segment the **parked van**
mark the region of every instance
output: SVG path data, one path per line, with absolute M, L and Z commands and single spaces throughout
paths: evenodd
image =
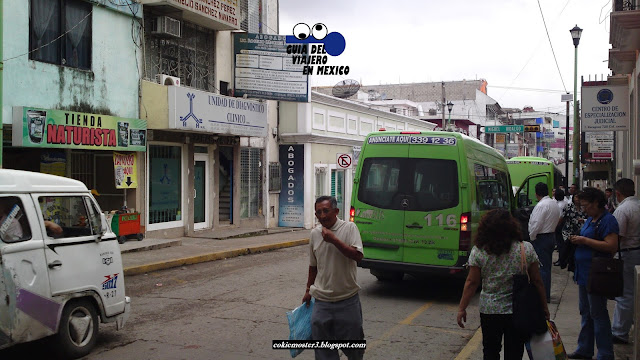
M 473 138 L 458 133 L 448 132 L 381 131 L 369 134 L 363 143 L 355 176 L 350 218 L 360 230 L 364 248 L 364 257 L 358 266 L 370 269 L 371 273 L 379 279 L 401 279 L 404 273 L 432 273 L 459 276 L 466 276 L 465 268 L 481 216 L 489 210 L 497 208 L 511 209 L 513 200 L 512 187 L 505 158 L 494 149 Z
M 123 327 L 130 313 L 130 299 L 125 294 L 122 259 L 116 236 L 110 229 L 96 201 L 83 183 L 63 177 L 23 171 L 0 169 L 0 317 L 0 349 L 53 335 L 51 343 L 66 358 L 77 358 L 87 355 L 96 343 L 99 322 L 115 322 L 118 330 Z

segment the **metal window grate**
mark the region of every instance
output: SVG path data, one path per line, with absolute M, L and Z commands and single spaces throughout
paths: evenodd
M 78 180 L 82 182 L 90 189 L 95 188 L 94 177 L 94 159 L 93 154 L 86 152 L 80 152 L 76 151 L 71 153 L 71 178 Z
M 261 0 L 240 0 L 240 12 L 241 30 L 245 31 L 249 33 L 262 33 L 266 32 L 261 28 L 260 20 L 261 8 Z
M 148 29 L 152 29 L 152 23 L 158 15 L 149 11 L 145 11 L 145 27 L 147 31 L 145 35 L 145 79 L 155 79 L 157 74 L 164 74 L 179 77 L 183 85 L 206 91 L 212 92 L 216 89 L 214 75 L 215 31 L 182 20 L 182 33 L 180 38 L 169 38 L 152 35 Z
M 277 162 L 271 162 L 269 165 L 269 191 L 280 191 L 281 189 L 281 164 Z
M 262 214 L 262 192 L 261 153 L 261 149 L 247 148 L 241 149 L 241 185 L 240 204 L 241 210 L 240 212 L 241 218 L 248 218 L 257 216 Z
M 172 146 L 150 145 L 148 149 L 149 162 L 150 166 L 149 173 L 149 192 L 150 196 L 149 205 L 149 224 L 176 221 L 181 219 L 181 204 L 182 200 L 181 177 L 181 148 L 178 146 Z

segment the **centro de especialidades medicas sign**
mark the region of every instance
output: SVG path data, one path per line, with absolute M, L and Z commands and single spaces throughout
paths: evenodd
M 146 151 L 146 140 L 147 122 L 141 119 L 127 118 L 105 115 L 59 110 L 24 107 L 13 107 L 13 127 L 12 146 L 43 148 L 64 148 L 97 150 Z

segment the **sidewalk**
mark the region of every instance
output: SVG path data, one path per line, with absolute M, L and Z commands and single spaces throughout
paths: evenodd
M 303 229 L 280 228 L 265 230 L 230 228 L 207 233 L 198 233 L 193 237 L 184 237 L 173 239 L 155 239 L 151 238 L 140 241 L 130 240 L 120 246 L 122 254 L 124 271 L 125 276 L 139 274 L 191 264 L 221 259 L 299 245 L 307 244 L 310 231 Z
M 551 303 L 548 305 L 552 320 L 555 322 L 563 342 L 567 354 L 574 352 L 577 346 L 577 341 L 581 326 L 581 317 L 578 308 L 578 300 L 579 296 L 578 285 L 573 282 L 573 273 L 554 265 L 552 272 Z M 482 349 L 482 337 L 481 330 L 479 327 L 477 332 L 469 343 L 460 354 L 470 354 L 467 356 L 458 356 L 455 360 L 480 360 L 483 358 Z M 615 360 L 633 360 L 633 344 L 623 345 L 614 344 Z M 615 302 L 609 300 L 608 305 L 610 318 L 612 318 Z M 554 261 L 557 260 L 557 253 L 554 253 Z M 523 358 L 527 359 L 526 354 Z
M 281 228 L 263 230 L 230 228 L 213 232 L 202 232 L 193 237 L 183 237 L 175 239 L 145 239 L 141 241 L 130 240 L 120 245 L 122 253 L 125 276 L 134 275 L 191 264 L 222 259 L 294 246 L 308 244 L 309 230 Z M 573 282 L 572 273 L 554 266 L 552 272 L 551 302 L 549 306 L 551 317 L 555 322 L 562 338 L 567 353 L 575 352 L 581 319 L 578 309 L 578 286 Z M 471 340 L 454 360 L 482 360 L 482 335 L 479 327 Z M 614 346 L 615 360 L 633 360 L 633 345 L 616 345 Z M 612 318 L 615 302 L 609 300 L 609 313 Z M 554 261 L 558 254 L 554 252 Z

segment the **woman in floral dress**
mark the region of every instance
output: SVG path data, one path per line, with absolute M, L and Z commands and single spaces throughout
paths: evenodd
M 522 273 L 521 258 L 521 245 L 524 246 L 525 259 L 531 281 L 536 285 L 543 305 L 546 318 L 549 319 L 549 314 L 544 287 L 540 274 L 538 257 L 530 242 L 523 242 L 519 223 L 505 209 L 496 209 L 490 211 L 482 217 L 479 225 L 477 238 L 469 256 L 469 272 L 460 302 L 457 318 L 458 325 L 463 328 L 467 317 L 466 309 L 474 295 L 478 286 L 482 283 L 479 305 L 480 317 L 483 339 L 484 360 L 500 360 L 501 345 L 504 336 L 505 351 L 504 360 L 522 359 L 524 351 L 525 338 L 518 334 L 513 323 L 512 297 L 513 293 L 512 283 L 513 275 Z

